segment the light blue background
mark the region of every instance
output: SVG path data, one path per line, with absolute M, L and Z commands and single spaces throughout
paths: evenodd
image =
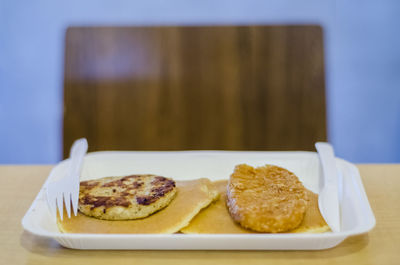
M 176 1 L 116 1 L 102 0 L 68 1 L 44 0 L 40 1 L 0 0 L 0 163 L 55 163 L 61 159 L 62 143 L 62 96 L 64 37 L 66 28 L 71 25 L 137 25 L 160 24 L 301 24 L 316 23 L 323 26 L 325 35 L 327 93 L 328 105 L 328 138 L 333 144 L 338 156 L 354 162 L 400 162 L 400 1 L 350 1 L 292 0 L 256 1 L 212 0 L 192 1 L 188 0 Z

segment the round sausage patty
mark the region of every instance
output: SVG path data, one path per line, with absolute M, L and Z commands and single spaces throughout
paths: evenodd
M 110 220 L 126 220 L 142 218 L 146 217 L 159 210 L 167 206 L 172 200 L 176 193 L 176 187 L 175 182 L 171 179 L 159 176 L 151 175 L 132 175 L 121 177 L 106 177 L 93 180 L 83 181 L 80 183 L 79 206 L 79 211 L 86 215 L 101 219 Z

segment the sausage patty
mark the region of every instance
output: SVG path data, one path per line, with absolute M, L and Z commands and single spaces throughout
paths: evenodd
M 79 207 L 80 212 L 86 215 L 101 219 L 110 220 L 125 220 L 142 218 L 146 217 L 159 210 L 167 206 L 175 196 L 176 192 L 175 182 L 171 179 L 159 176 L 151 175 L 131 175 L 122 177 L 106 177 L 94 180 L 84 181 L 80 182 Z

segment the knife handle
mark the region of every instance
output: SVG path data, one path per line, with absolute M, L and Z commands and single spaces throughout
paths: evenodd
M 321 142 L 317 142 L 315 145 L 319 155 L 320 155 L 321 159 L 320 158 L 323 173 L 324 177 L 323 179 L 324 179 L 323 187 L 333 185 L 337 187 L 338 186 L 337 171 L 335 158 L 334 151 L 332 147 L 329 143 Z

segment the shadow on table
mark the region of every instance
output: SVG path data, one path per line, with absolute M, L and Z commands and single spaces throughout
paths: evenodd
M 156 264 L 173 264 L 176 262 L 186 262 L 191 260 L 195 260 L 204 264 L 208 262 L 213 263 L 217 261 L 220 263 L 233 263 L 264 262 L 267 260 L 279 260 L 283 259 L 288 260 L 294 259 L 299 260 L 321 260 L 329 258 L 334 258 L 343 257 L 354 253 L 360 251 L 367 246 L 369 242 L 369 238 L 368 234 L 351 237 L 332 249 L 308 251 L 251 251 L 241 250 L 237 251 L 225 250 L 217 250 L 213 251 L 205 250 L 186 250 L 182 251 L 166 250 L 77 250 L 62 247 L 59 243 L 52 239 L 36 236 L 25 231 L 21 236 L 20 241 L 22 246 L 28 251 L 35 255 L 28 255 L 27 264 L 36 264 L 41 261 L 43 262 L 49 258 L 65 259 L 65 261 L 79 261 L 100 260 L 104 263 L 121 264 L 125 264 L 128 259 L 133 259 L 137 262 Z

